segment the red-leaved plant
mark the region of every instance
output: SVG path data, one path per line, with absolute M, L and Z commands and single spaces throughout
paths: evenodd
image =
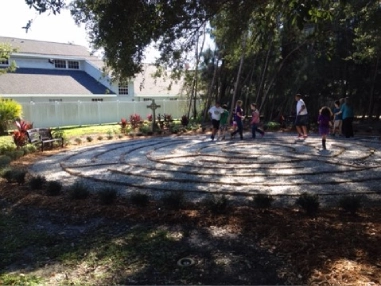
M 13 138 L 14 142 L 18 148 L 27 144 L 28 142 L 27 130 L 33 128 L 33 123 L 30 123 L 26 121 L 20 120 L 21 121 L 17 120 L 16 119 L 15 124 L 17 128 L 18 129 L 13 132 Z
M 141 119 L 140 115 L 136 114 L 134 114 L 130 116 L 130 123 L 133 129 L 134 127 L 134 129 L 137 128 L 139 126 Z
M 125 118 L 121 118 L 121 122 L 119 123 L 121 126 L 121 133 L 126 133 L 126 128 L 128 123 L 126 119 Z

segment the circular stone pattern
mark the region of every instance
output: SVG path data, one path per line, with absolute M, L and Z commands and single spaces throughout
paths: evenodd
M 262 193 L 273 195 L 297 195 L 303 192 L 322 194 L 375 193 L 380 192 L 381 176 L 381 164 L 380 141 L 363 138 L 349 139 L 336 138 L 327 140 L 327 150 L 321 150 L 321 138 L 312 136 L 304 141 L 295 142 L 293 134 L 271 133 L 262 138 L 239 140 L 211 141 L 207 135 L 158 137 L 101 144 L 60 153 L 37 162 L 31 168 L 31 172 L 45 176 L 47 180 L 57 180 L 68 186 L 80 179 L 96 188 L 111 184 L 119 187 L 124 194 L 133 191 L 178 191 L 203 194 L 212 193 L 247 196 Z

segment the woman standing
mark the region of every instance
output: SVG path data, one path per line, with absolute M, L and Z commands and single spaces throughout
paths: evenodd
M 336 115 L 342 114 L 342 131 L 343 135 L 347 138 L 354 137 L 353 126 L 354 114 L 353 107 L 349 99 L 350 98 L 345 98 L 345 102 L 341 105 L 340 111 L 335 114 Z

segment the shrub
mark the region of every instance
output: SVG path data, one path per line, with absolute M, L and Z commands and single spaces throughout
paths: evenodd
M 16 118 L 20 118 L 22 114 L 22 108 L 21 104 L 13 100 L 9 100 L 1 98 L 0 99 L 0 135 L 4 135 L 7 128 L 8 122 L 12 121 Z
M 27 153 L 33 153 L 37 151 L 37 146 L 36 146 L 33 144 L 28 144 L 28 145 L 24 147 L 24 148 L 28 150 Z
M 15 150 L 14 152 L 14 156 L 15 160 L 16 160 L 24 156 L 25 153 L 24 150 L 20 149 L 21 150 Z
M 306 193 L 302 193 L 298 198 L 296 201 L 296 204 L 303 208 L 303 209 L 308 215 L 312 216 L 316 214 L 319 208 L 320 204 L 318 196 Z
M 64 143 L 69 141 L 64 131 L 65 130 L 57 129 L 53 129 L 55 130 L 51 130 L 52 138 L 62 138 Z
M 89 136 L 86 137 L 87 142 L 92 142 L 93 141 L 93 137 Z
M 107 139 L 109 140 L 113 139 L 113 131 L 112 130 L 108 130 L 107 133 Z
M 139 126 L 141 119 L 140 115 L 136 114 L 134 114 L 130 116 L 130 123 L 133 129 L 137 128 Z
M 14 175 L 14 179 L 18 184 L 19 185 L 23 185 L 25 183 L 25 179 L 27 172 L 26 170 L 22 169 L 18 170 L 15 170 L 14 174 L 13 177 Z
M 100 134 L 97 138 L 97 140 L 101 141 L 102 139 L 103 141 L 103 136 L 101 135 Z
M 189 118 L 185 115 L 183 115 L 181 119 L 181 125 L 185 127 L 189 124 Z
M 13 168 L 9 167 L 2 169 L 1 172 L 1 177 L 5 179 L 8 183 L 11 183 L 12 182 L 14 178 L 14 174 L 15 170 Z
M 126 119 L 125 118 L 121 118 L 121 122 L 119 122 L 120 127 L 121 125 L 120 131 L 121 129 L 121 133 L 125 134 L 126 132 L 127 123 L 128 123 Z
M 267 130 L 271 131 L 275 131 L 280 129 L 280 123 L 271 121 L 269 122 L 266 123 L 268 124 L 265 124 L 264 128 Z
M 15 150 L 16 150 L 16 146 L 13 144 L 7 143 L 0 145 L 0 154 L 6 155 L 7 152 L 11 152 Z
M 264 194 L 256 194 L 253 198 L 254 205 L 259 208 L 265 209 L 266 208 L 270 208 L 274 199 L 272 196 Z
M 9 165 L 12 160 L 11 157 L 4 155 L 0 155 L 0 168 L 3 168 Z
M 62 183 L 58 181 L 49 181 L 47 184 L 46 193 L 47 195 L 52 196 L 56 196 L 60 194 L 62 190 Z
M 5 155 L 11 158 L 11 160 L 15 160 L 16 159 L 16 155 L 15 151 L 17 150 L 12 150 L 10 151 L 4 151 L 4 155 Z
M 33 176 L 29 181 L 29 185 L 32 190 L 35 190 L 42 189 L 46 182 L 46 180 L 44 176 L 38 175 L 37 176 Z
M 229 201 L 225 195 L 220 196 L 216 196 L 214 195 L 212 196 L 206 197 L 202 202 L 202 203 L 206 209 L 210 210 L 212 213 L 217 214 L 226 213 L 227 209 L 228 209 Z
M 98 196 L 100 200 L 101 204 L 107 205 L 111 204 L 116 200 L 118 191 L 116 189 L 109 187 L 101 189 L 98 193 Z
M 359 196 L 351 195 L 347 195 L 349 196 L 344 196 L 339 199 L 339 207 L 340 207 L 346 211 L 352 213 L 350 214 L 355 215 L 361 207 L 362 205 L 362 198 Z
M 163 206 L 168 208 L 171 209 L 177 210 L 183 207 L 185 203 L 185 198 L 183 193 L 182 192 L 178 192 L 172 191 L 171 193 L 165 194 L 161 197 L 161 201 L 163 204 Z
M 27 144 L 28 142 L 27 130 L 33 128 L 33 124 L 29 123 L 30 122 L 19 120 L 17 120 L 16 119 L 15 124 L 17 128 L 18 129 L 13 132 L 13 138 L 14 142 L 18 148 Z
M 147 194 L 136 192 L 135 192 L 130 195 L 129 200 L 131 203 L 132 204 L 141 207 L 146 207 L 149 203 L 149 197 Z
M 82 139 L 80 138 L 75 138 L 74 140 L 78 145 L 82 144 Z
M 68 192 L 70 200 L 71 199 L 75 200 L 86 199 L 89 195 L 90 193 L 87 186 L 84 184 L 80 182 L 75 182 L 74 184 L 70 186 Z
M 152 129 L 150 126 L 146 125 L 143 125 L 139 127 L 139 131 L 143 133 L 145 135 L 146 135 L 153 130 Z

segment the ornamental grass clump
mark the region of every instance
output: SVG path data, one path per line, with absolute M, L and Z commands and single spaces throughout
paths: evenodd
M 129 197 L 129 199 L 130 203 L 139 207 L 146 207 L 149 203 L 150 199 L 148 194 L 137 192 L 133 192 Z
M 10 162 L 11 164 L 12 158 L 6 155 L 0 155 L 0 168 L 5 168 L 3 167 L 9 166 Z
M 319 199 L 317 195 L 314 195 L 306 193 L 302 193 L 298 198 L 296 201 L 296 204 L 300 206 L 308 215 L 313 216 L 318 212 L 320 205 Z
M 37 190 L 42 189 L 46 182 L 46 178 L 45 177 L 41 175 L 36 175 L 38 176 L 33 176 L 29 181 L 29 185 L 30 189 L 35 190 Z
M 356 215 L 359 210 L 362 206 L 362 197 L 353 195 L 346 195 L 348 196 L 344 196 L 339 199 L 339 207 L 348 212 L 352 215 Z
M 214 214 L 219 214 L 226 213 L 228 209 L 229 205 L 229 201 L 225 195 L 219 196 L 215 195 L 211 195 L 203 199 L 202 204 L 205 208 Z
M 24 169 L 16 169 L 14 172 L 13 177 L 14 181 L 19 185 L 23 185 L 25 183 L 27 171 Z
M 162 195 L 160 199 L 164 207 L 169 208 L 167 209 L 177 210 L 182 208 L 185 204 L 185 198 L 183 193 L 182 192 L 178 192 L 172 191 L 172 192 Z
M 256 207 L 262 209 L 266 209 L 270 208 L 274 200 L 274 199 L 272 196 L 264 194 L 256 194 L 253 198 L 253 202 L 255 206 Z
M 90 192 L 88 189 L 88 186 L 81 182 L 76 182 L 70 186 L 68 191 L 69 197 L 70 199 L 75 200 L 80 200 L 85 199 L 89 196 Z
M 98 197 L 100 201 L 101 204 L 105 205 L 109 205 L 115 202 L 117 198 L 118 191 L 115 189 L 111 187 L 107 187 L 98 191 Z
M 57 181 L 48 181 L 47 183 L 46 194 L 49 196 L 59 196 L 57 195 L 61 194 L 62 190 L 63 187 L 61 182 Z

